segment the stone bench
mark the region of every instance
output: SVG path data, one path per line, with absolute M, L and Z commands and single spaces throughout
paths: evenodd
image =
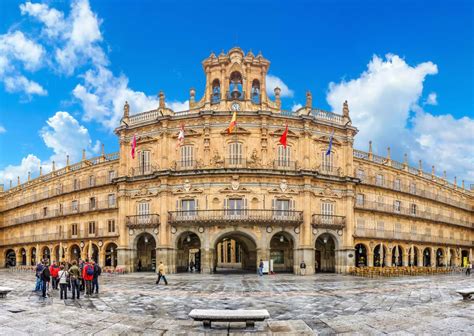
M 247 327 L 254 327 L 256 321 L 263 321 L 271 316 L 269 315 L 268 310 L 227 310 L 205 309 L 193 309 L 189 314 L 190 317 L 197 321 L 203 321 L 203 325 L 210 328 L 213 321 L 218 322 L 245 322 Z
M 463 300 L 467 300 L 471 299 L 471 295 L 473 295 L 474 293 L 474 288 L 469 288 L 471 289 L 467 289 L 457 290 L 456 292 L 461 295 L 463 296 Z
M 4 287 L 0 287 L 0 298 L 3 298 L 7 296 L 7 294 L 13 290 L 12 288 Z

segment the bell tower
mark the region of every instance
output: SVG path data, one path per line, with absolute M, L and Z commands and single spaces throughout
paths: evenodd
M 279 107 L 277 103 L 269 99 L 266 92 L 266 76 L 271 63 L 259 53 L 256 57 L 250 50 L 246 56 L 241 48 L 235 47 L 226 53 L 222 52 L 217 56 L 213 53 L 207 58 L 202 63 L 206 78 L 206 86 L 204 95 L 200 101 L 196 102 L 190 101 L 190 109 L 196 109 L 201 108 L 213 110 L 229 110 L 233 109 L 244 110 L 270 110 L 273 112 L 279 112 Z

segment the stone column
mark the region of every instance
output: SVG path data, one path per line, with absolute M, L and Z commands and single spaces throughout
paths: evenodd
M 431 256 L 430 261 L 431 267 L 436 267 L 436 258 L 437 260 L 436 249 L 432 247 L 430 249 L 430 258 Z
M 20 250 L 21 249 L 15 249 L 16 262 L 16 266 L 18 266 L 22 264 L 22 256 Z
M 29 248 L 25 248 L 26 258 L 26 263 L 27 265 L 31 265 L 31 255 L 30 250 Z
M 201 248 L 201 254 L 202 252 L 201 259 L 201 272 L 205 274 L 210 274 L 214 273 L 214 269 L 215 265 L 214 266 L 215 253 L 215 249 L 213 248 Z
M 407 249 L 402 248 L 403 253 L 402 258 L 402 266 L 408 266 L 409 262 L 409 250 Z
M 373 267 L 374 265 L 374 253 L 372 252 L 367 252 L 367 264 L 369 267 Z
M 121 267 L 125 269 L 129 272 L 131 272 L 135 271 L 136 266 L 134 262 L 135 261 L 137 257 L 137 253 L 136 249 L 131 249 L 127 247 L 120 247 L 120 245 L 117 249 L 117 267 Z

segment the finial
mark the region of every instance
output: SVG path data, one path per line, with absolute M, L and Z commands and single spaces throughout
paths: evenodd
M 311 109 L 312 109 L 312 95 L 311 91 L 308 90 L 306 93 L 306 108 Z
M 222 49 L 220 55 L 219 53 L 219 57 L 224 56 L 226 55 L 224 49 Z
M 195 101 L 195 90 L 196 89 L 192 88 L 190 90 L 190 103 L 194 103 Z
M 404 165 L 408 165 L 408 157 L 407 153 L 404 153 Z
M 86 151 L 84 148 L 82 151 L 82 161 L 85 161 L 86 159 Z
M 445 169 L 443 172 L 443 179 L 446 180 L 447 178 L 447 173 Z
M 101 156 L 104 157 L 105 157 L 105 147 L 103 143 L 101 145 Z
M 343 104 L 343 116 L 345 117 L 349 117 L 349 109 L 347 100 L 345 100 Z
M 159 107 L 160 109 L 164 109 L 165 107 L 165 96 L 163 91 L 160 91 L 159 94 Z
M 454 186 L 457 186 L 457 178 L 455 175 L 454 180 Z
M 387 159 L 390 160 L 391 159 L 390 148 L 391 147 L 387 147 Z
M 275 97 L 275 101 L 277 105 L 278 108 L 281 108 L 281 97 L 280 99 L 281 89 L 279 87 L 275 87 L 274 90 Z
M 40 166 L 39 171 L 39 176 L 42 176 L 42 166 Z
M 422 168 L 422 160 L 419 160 L 419 169 L 421 172 Z
M 373 151 L 372 148 L 372 142 L 370 139 L 369 144 L 369 152 L 371 155 Z
M 55 169 L 55 161 L 52 161 L 52 170 L 54 173 Z
M 465 187 L 465 182 L 466 181 L 462 180 L 462 188 L 464 191 Z
M 432 170 L 431 173 L 433 179 L 435 175 L 435 167 L 436 166 L 432 165 Z
M 17 184 L 19 187 L 20 183 L 20 178 L 21 177 L 17 176 Z
M 31 180 L 31 173 L 32 172 L 28 171 L 28 182 L 32 181 Z
M 67 155 L 66 158 L 66 166 L 69 166 L 70 164 L 69 155 Z
M 124 110 L 123 116 L 124 118 L 128 118 L 129 116 L 129 108 L 130 108 L 127 100 L 124 105 L 123 112 Z
M 12 181 L 10 178 L 9 189 L 13 188 L 12 187 Z

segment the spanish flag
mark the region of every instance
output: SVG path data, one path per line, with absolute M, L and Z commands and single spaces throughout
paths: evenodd
M 231 134 L 234 129 L 236 126 L 236 118 L 237 116 L 236 111 L 234 111 L 231 122 L 230 123 L 228 129 L 228 134 Z

